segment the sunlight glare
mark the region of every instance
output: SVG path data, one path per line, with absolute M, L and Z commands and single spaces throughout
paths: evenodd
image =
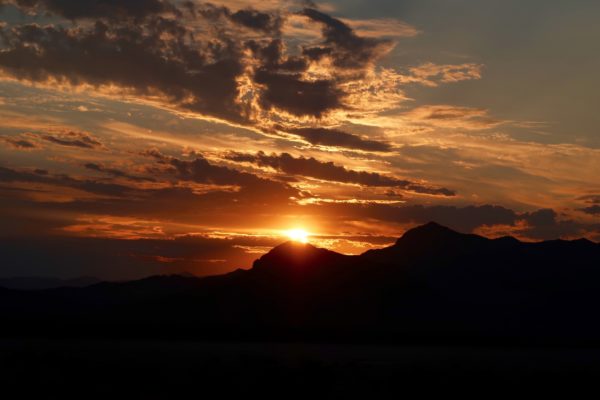
M 308 232 L 302 229 L 294 229 L 286 231 L 287 236 L 293 241 L 294 241 L 302 243 L 307 243 L 309 235 Z

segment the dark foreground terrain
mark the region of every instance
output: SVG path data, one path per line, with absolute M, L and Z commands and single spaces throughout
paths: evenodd
M 17 339 L 5 340 L 0 343 L 0 380 L 5 398 L 84 399 L 133 398 L 140 399 L 219 398 L 234 396 L 241 398 L 385 398 L 440 396 L 460 396 L 472 398 L 518 398 L 525 396 L 559 395 L 568 398 L 596 398 L 600 391 L 600 349 L 439 346 L 397 346 L 278 343 L 199 342 L 179 341 L 136 341 Z
M 326 344 L 160 341 L 54 340 L 40 339 L 5 339 L 0 344 L 0 380 L 5 398 L 82 399 L 133 398 L 138 399 L 220 398 L 224 396 L 270 398 L 391 398 L 435 395 L 440 396 L 460 395 L 477 398 L 518 398 L 522 396 L 560 395 L 566 398 L 596 398 L 600 391 L 600 349 L 578 348 L 538 348 L 508 347 L 336 345 Z
M 3 322 L 0 346 L 0 376 L 5 390 L 32 391 L 44 396 L 102 398 L 115 395 L 142 398 L 179 398 L 189 391 L 198 396 L 209 393 L 275 396 L 286 398 L 359 396 L 368 398 L 394 394 L 470 392 L 487 399 L 501 393 L 570 391 L 572 395 L 584 389 L 595 392 L 600 376 L 600 245 L 586 240 L 522 243 L 510 237 L 493 240 L 462 234 L 432 223 L 408 231 L 394 246 L 356 256 L 347 256 L 297 243 L 283 243 L 255 262 L 252 269 L 204 279 L 166 275 L 126 283 L 101 283 L 88 286 L 29 291 L 0 289 L 0 317 Z

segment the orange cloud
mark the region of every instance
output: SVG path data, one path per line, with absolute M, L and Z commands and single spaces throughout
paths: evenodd
M 420 83 L 426 86 L 436 87 L 441 83 L 453 83 L 468 80 L 474 80 L 481 79 L 483 66 L 482 64 L 469 63 L 461 64 L 435 64 L 430 62 L 418 66 L 409 68 L 409 74 L 406 78 L 408 82 Z
M 507 122 L 489 116 L 489 111 L 485 109 L 453 106 L 449 105 L 427 105 L 412 109 L 412 110 L 402 115 L 405 119 L 414 123 L 421 123 L 433 126 L 448 128 L 459 128 L 473 130 L 489 129 L 497 127 Z

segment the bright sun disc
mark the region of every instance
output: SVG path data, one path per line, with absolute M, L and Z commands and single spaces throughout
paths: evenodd
M 294 241 L 303 243 L 307 243 L 309 234 L 305 230 L 299 229 L 291 229 L 293 230 L 288 230 L 286 233 L 289 238 Z

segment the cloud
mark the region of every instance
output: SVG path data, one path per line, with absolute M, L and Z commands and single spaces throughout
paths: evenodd
M 573 220 L 565 218 L 560 218 L 556 211 L 549 209 L 541 209 L 534 212 L 521 214 L 520 218 L 526 222 L 526 226 L 520 230 L 521 234 L 529 238 L 547 240 L 563 237 L 581 237 L 587 230 L 597 234 L 600 233 L 600 224 L 581 224 Z
M 600 204 L 600 195 L 586 195 L 578 198 L 578 200 L 582 200 L 590 204 Z
M 102 143 L 97 139 L 88 133 L 82 132 L 67 131 L 50 134 L 40 134 L 36 136 L 43 140 L 59 145 L 69 147 L 76 147 L 88 149 L 98 149 L 103 147 Z
M 0 27 L 0 76 L 60 88 L 72 87 L 150 104 L 183 114 L 250 128 L 267 136 L 278 130 L 295 135 L 316 146 L 338 147 L 369 152 L 386 152 L 392 150 L 389 143 L 373 140 L 340 130 L 314 127 L 320 125 L 335 126 L 356 118 L 383 113 L 408 99 L 400 87 L 412 82 L 435 84 L 478 78 L 482 66 L 475 64 L 439 65 L 428 63 L 414 67 L 404 74 L 374 65 L 394 47 L 388 36 L 414 36 L 417 32 L 411 27 L 389 20 L 378 38 L 375 21 L 344 21 L 310 7 L 295 12 L 283 7 L 276 9 L 232 8 L 208 3 L 172 2 L 160 0 L 137 0 L 130 2 L 115 2 L 111 0 L 84 0 L 75 3 L 56 0 L 19 0 L 11 2 L 32 15 L 50 14 L 75 21 L 71 24 L 59 18 L 46 25 L 24 22 Z M 449 117 L 449 106 L 427 106 L 403 115 L 421 123 L 489 127 L 501 122 L 490 119 L 484 111 L 455 108 L 454 113 L 462 112 L 462 116 Z M 315 34 L 311 37 L 288 37 L 286 29 L 290 19 L 301 21 Z M 47 136 L 43 139 L 65 146 L 94 146 L 87 140 Z M 366 36 L 359 34 L 366 29 L 371 33 Z
M 0 182 L 15 183 L 15 182 L 34 183 L 57 186 L 67 187 L 102 196 L 109 196 L 107 197 L 133 195 L 136 188 L 114 183 L 101 182 L 91 179 L 77 179 L 65 174 L 50 174 L 45 170 L 37 169 L 33 171 L 12 169 L 0 166 Z
M 500 206 L 488 205 L 459 207 L 455 206 L 434 206 L 416 205 L 396 206 L 381 204 L 374 204 L 360 207 L 347 204 L 341 214 L 347 213 L 354 218 L 370 218 L 382 221 L 406 224 L 419 224 L 434 221 L 462 232 L 471 232 L 476 228 L 483 225 L 514 224 L 519 217 L 514 211 Z
M 86 149 L 104 149 L 103 144 L 94 136 L 88 133 L 84 132 L 64 130 L 57 130 L 53 132 L 37 133 L 26 132 L 18 136 L 0 138 L 0 139 L 9 144 L 13 148 L 21 150 L 32 150 L 42 148 L 41 142 L 43 141 L 62 146 L 69 147 L 74 147 Z
M 171 102 L 182 109 L 237 122 L 244 120 L 242 106 L 236 102 L 238 91 L 236 79 L 243 73 L 240 50 L 235 43 L 222 43 L 214 47 L 207 43 L 190 42 L 187 37 L 191 32 L 176 21 L 157 18 L 143 25 L 124 24 L 111 25 L 98 20 L 91 28 L 79 27 L 68 29 L 58 26 L 41 26 L 34 24 L 28 24 L 2 30 L 1 34 L 9 45 L 0 52 L 0 67 L 8 74 L 22 80 L 45 82 L 51 80 L 76 86 L 115 87 L 126 93 L 131 93 L 144 97 L 161 95 L 166 102 Z
M 293 74 L 274 72 L 265 69 L 261 69 L 256 72 L 254 79 L 257 84 L 263 86 L 264 90 L 259 102 L 266 111 L 275 107 L 294 115 L 320 117 L 330 111 L 343 107 L 343 99 L 345 95 L 337 86 L 335 80 L 321 79 L 310 81 L 302 79 L 301 74 Z
M 107 174 L 111 176 L 119 178 L 119 177 L 128 179 L 133 181 L 142 182 L 144 181 L 153 182 L 156 180 L 150 177 L 138 176 L 132 175 L 126 172 L 119 169 L 107 167 L 102 164 L 89 162 L 84 164 L 84 167 L 89 170 L 95 171 Z
M 28 139 L 17 137 L 3 137 L 2 140 L 14 149 L 21 150 L 35 150 L 41 148 L 38 144 Z
M 251 8 L 232 10 L 226 6 L 157 0 L 136 0 L 129 2 L 117 2 L 110 0 L 84 0 L 80 2 L 67 2 L 56 0 L 17 0 L 14 4 L 31 14 L 49 13 L 81 23 L 67 25 L 61 21 L 42 26 L 32 22 L 0 27 L 0 70 L 5 76 L 23 81 L 63 87 L 92 88 L 104 94 L 125 96 L 210 119 L 216 119 L 237 125 L 251 126 L 262 132 L 276 123 L 297 122 L 299 118 L 321 119 L 341 110 L 358 111 L 361 105 L 353 103 L 361 85 L 371 87 L 371 83 L 363 81 L 378 60 L 392 48 L 393 43 L 387 39 L 360 36 L 346 23 L 313 8 L 307 8 L 293 14 L 286 10 L 258 10 Z M 310 29 L 318 32 L 322 40 L 316 44 L 299 38 L 289 38 L 281 33 L 289 15 L 306 20 Z
M 251 9 L 242 9 L 230 14 L 229 17 L 232 21 L 245 27 L 269 33 L 277 33 L 281 32 L 282 20 L 281 16 L 258 11 Z
M 376 38 L 387 37 L 413 37 L 419 34 L 419 31 L 414 27 L 402 21 L 392 18 L 367 19 L 355 20 L 342 18 L 340 20 L 351 27 L 356 33 L 358 35 L 365 37 L 372 37 Z
M 313 8 L 306 8 L 299 13 L 313 21 L 322 25 L 322 33 L 324 40 L 320 46 L 306 47 L 303 54 L 316 61 L 325 57 L 330 58 L 334 66 L 344 69 L 362 69 L 382 56 L 391 50 L 394 44 L 390 41 L 385 39 L 378 39 L 358 36 L 351 27 L 340 20 L 332 17 Z
M 22 0 L 13 2 L 31 15 L 0 26 L 0 77 L 47 85 L 56 89 L 75 87 L 85 101 L 63 103 L 73 93 L 35 100 L 37 90 L 13 82 L 7 85 L 21 88 L 22 94 L 7 93 L 7 107 L 45 111 L 50 118 L 36 122 L 35 133 L 12 136 L 7 146 L 24 149 L 39 145 L 61 154 L 42 163 L 49 171 L 36 170 L 30 154 L 14 153 L 8 163 L 32 168 L 0 169 L 2 203 L 7 214 L 22 204 L 32 216 L 76 218 L 100 214 L 181 223 L 190 232 L 190 223 L 218 226 L 233 224 L 258 227 L 314 212 L 314 221 L 348 226 L 370 223 L 389 230 L 434 219 L 461 230 L 507 225 L 517 234 L 532 238 L 582 234 L 595 228 L 552 210 L 525 213 L 483 204 L 493 198 L 495 202 L 550 207 L 557 203 L 547 190 L 556 189 L 556 179 L 565 181 L 557 195 L 579 193 L 591 168 L 583 168 L 573 184 L 572 160 L 595 159 L 591 153 L 506 140 L 444 135 L 444 128 L 466 130 L 490 129 L 510 122 L 494 119 L 486 109 L 428 104 L 399 115 L 398 105 L 408 100 L 402 88 L 413 83 L 430 86 L 481 78 L 482 66 L 475 63 L 453 64 L 426 63 L 398 70 L 374 66 L 393 46 L 388 37 L 413 36 L 418 32 L 399 25 L 339 19 L 311 7 L 298 12 L 257 4 L 255 9 L 229 1 L 230 7 L 155 0 L 123 2 L 108 0 Z M 111 229 L 126 234 L 146 226 L 90 219 L 71 226 L 90 234 L 108 234 Z M 354 151 L 330 153 L 336 164 L 286 150 L 297 143 Z M 95 93 L 108 96 L 101 108 L 115 120 L 98 122 L 102 115 L 81 115 L 72 111 L 83 104 Z M 399 176 L 383 170 L 368 173 L 357 166 L 356 151 L 386 154 L 359 154 L 370 163 L 385 161 Z M 593 220 L 599 199 L 582 197 L 573 218 Z M 162 151 L 138 163 L 139 150 L 130 148 L 148 140 L 162 141 Z M 100 154 L 74 150 L 102 148 L 104 133 L 120 146 L 93 160 L 84 157 Z M 124 141 L 115 140 L 120 130 L 110 128 L 127 120 L 140 127 Z M 182 116 L 208 118 L 212 123 L 192 122 L 192 118 L 177 118 L 165 111 L 153 113 L 159 106 Z M 311 34 L 290 36 L 292 18 Z M 412 205 L 415 197 L 405 192 L 435 195 L 425 198 L 427 205 Z M 177 146 L 208 150 L 204 156 L 188 151 L 181 157 Z M 217 159 L 229 148 L 250 153 L 236 153 L 227 160 Z M 215 120 L 254 129 L 222 128 Z M 66 174 L 51 171 L 52 166 L 62 162 Z M 26 132 L 22 126 L 9 126 L 5 132 Z M 72 117 L 83 127 L 58 122 Z M 455 200 L 461 207 L 436 206 Z M 467 201 L 477 201 L 478 206 L 462 207 Z M 70 127 L 63 131 L 52 131 L 52 126 Z M 156 255 L 175 260 L 179 255 Z M 26 105 L 29 98 L 41 104 Z M 90 129 L 95 135 L 76 131 Z M 413 132 L 435 132 L 435 136 Z
M 308 197 L 284 184 L 258 177 L 250 177 L 223 170 L 194 172 L 199 168 L 207 168 L 204 162 L 180 160 L 175 164 L 186 162 L 179 171 L 168 162 L 154 172 L 157 182 L 149 187 L 112 183 L 86 178 L 79 179 L 42 170 L 18 170 L 0 167 L 0 218 L 7 223 L 0 226 L 0 236 L 9 237 L 17 235 L 49 236 L 66 233 L 79 235 L 135 238 L 188 233 L 208 227 L 221 230 L 242 228 L 254 234 L 268 226 L 280 229 L 292 215 L 326 235 L 334 231 L 348 237 L 375 232 L 384 236 L 398 236 L 405 228 L 430 221 L 436 221 L 462 232 L 481 232 L 495 236 L 503 229 L 508 234 L 530 239 L 552 239 L 560 237 L 600 237 L 600 224 L 580 222 L 549 209 L 525 213 L 494 205 L 460 206 L 387 203 L 374 201 L 336 201 L 310 202 Z M 339 167 L 323 173 L 329 163 L 315 164 L 309 159 L 291 159 L 291 165 L 284 164 L 286 157 L 279 159 L 264 155 L 264 162 L 295 173 L 292 168 L 305 168 L 297 174 L 337 174 L 325 178 L 342 180 L 357 179 L 364 185 L 393 184 L 384 177 L 357 174 Z M 205 191 L 196 191 L 196 181 L 205 182 L 234 183 L 244 185 L 233 191 L 221 186 Z M 176 180 L 157 181 L 160 176 Z M 175 255 L 158 254 L 163 257 L 177 258 Z M 409 189 L 391 187 L 393 191 Z
M 48 172 L 39 174 L 28 172 L 18 171 L 13 169 L 0 166 L 0 182 L 12 182 L 16 181 L 31 182 L 45 182 L 45 178 L 41 175 L 44 175 Z
M 403 114 L 404 117 L 413 122 L 425 124 L 437 127 L 448 128 L 457 128 L 473 130 L 490 129 L 505 123 L 506 121 L 495 119 L 489 116 L 488 110 L 479 108 L 462 107 L 447 105 L 427 105 L 415 108 L 408 112 Z
M 515 213 L 514 222 L 489 226 L 482 229 L 478 229 L 478 233 L 494 236 L 504 236 L 508 235 L 515 236 L 527 240 L 553 240 L 561 238 L 571 240 L 586 237 L 592 240 L 596 240 L 600 239 L 600 223 L 582 222 L 566 214 L 560 214 L 552 209 L 545 208 L 530 212 Z
M 335 129 L 319 128 L 297 128 L 295 129 L 288 129 L 287 131 L 301 137 L 308 142 L 314 145 L 323 146 L 341 147 L 349 149 L 380 152 L 387 152 L 391 151 L 392 147 L 389 143 L 379 141 L 364 139 L 359 136 Z
M 586 214 L 594 216 L 600 216 L 600 195 L 594 194 L 586 195 L 577 198 L 577 200 L 583 201 L 584 203 L 590 205 L 585 207 L 580 208 L 577 210 Z
M 53 0 L 13 0 L 12 2 L 28 12 L 34 12 L 38 13 L 44 11 L 67 18 L 72 20 L 86 18 L 90 19 L 105 18 L 109 19 L 122 18 L 140 19 L 152 15 L 156 15 L 169 12 L 171 13 L 176 12 L 176 9 L 170 2 L 162 0 L 129 0 L 125 1 L 103 0 L 81 0 L 75 1 Z
M 259 177 L 253 174 L 222 166 L 212 164 L 202 156 L 198 156 L 192 160 L 183 160 L 173 157 L 167 156 L 155 150 L 148 150 L 145 154 L 155 158 L 160 163 L 168 167 L 167 172 L 181 180 L 205 184 L 210 184 L 226 186 L 232 185 L 239 186 L 241 195 L 265 197 L 271 196 L 273 200 L 278 199 L 287 199 L 291 197 L 301 197 L 300 193 L 289 185 L 285 183 Z
M 496 205 L 472 205 L 463 207 L 439 205 L 394 205 L 373 203 L 371 204 L 322 204 L 319 212 L 334 215 L 340 224 L 349 220 L 358 220 L 362 221 L 375 220 L 384 223 L 396 223 L 408 226 L 434 221 L 463 233 L 479 233 L 495 237 L 502 235 L 510 235 L 529 240 L 550 240 L 560 238 L 568 238 L 572 239 L 581 237 L 600 238 L 600 224 L 580 222 L 565 215 L 559 216 L 553 209 L 541 209 L 536 211 L 521 213 L 508 208 Z
M 234 224 L 242 221 L 259 226 L 260 221 L 264 222 L 267 214 L 271 218 L 293 202 L 290 197 L 301 197 L 302 193 L 286 184 L 257 177 L 251 174 L 236 174 L 235 170 L 209 168 L 209 173 L 196 170 L 207 165 L 190 161 L 189 165 L 179 165 L 180 171 L 167 164 L 153 171 L 157 182 L 152 185 L 141 185 L 124 181 L 119 183 L 91 178 L 76 178 L 63 174 L 56 174 L 45 171 L 17 170 L 0 166 L 0 210 L 12 210 L 7 216 L 15 214 L 17 209 L 23 209 L 25 214 L 40 219 L 38 227 L 33 229 L 29 234 L 55 234 L 56 232 L 44 232 L 45 218 L 54 219 L 61 215 L 70 220 L 82 215 L 105 215 L 159 220 L 163 222 L 172 221 L 187 224 L 193 223 L 220 226 L 227 223 Z M 199 182 L 220 182 L 205 190 Z M 187 233 L 191 224 L 180 233 Z M 0 229 L 0 235 L 10 233 Z M 230 185 L 239 186 L 233 191 Z M 184 160 L 178 160 L 176 164 L 182 164 Z
M 600 215 L 600 205 L 597 204 L 595 205 L 579 209 L 582 211 L 585 213 L 592 215 Z
M 337 182 L 357 184 L 366 186 L 377 187 L 391 187 L 423 194 L 446 196 L 455 196 L 455 194 L 451 189 L 431 187 L 407 180 L 403 180 L 373 172 L 359 171 L 350 170 L 330 162 L 323 162 L 319 161 L 314 158 L 294 157 L 287 153 L 275 154 L 268 155 L 262 152 L 255 154 L 247 154 L 235 153 L 228 155 L 228 159 L 238 162 L 247 162 L 254 163 L 260 166 L 269 167 L 288 174 Z
M 250 8 L 241 9 L 234 12 L 225 6 L 219 6 L 209 3 L 199 4 L 187 3 L 188 7 L 194 15 L 197 14 L 210 21 L 221 21 L 225 19 L 233 23 L 243 27 L 264 32 L 262 33 L 280 35 L 283 22 L 283 17 L 277 12 L 273 12 L 261 11 Z
M 469 63 L 461 64 L 443 64 L 425 63 L 418 66 L 409 68 L 409 73 L 406 78 L 407 82 L 419 83 L 426 86 L 435 87 L 442 83 L 453 83 L 468 80 L 481 79 L 483 66 L 482 64 Z

